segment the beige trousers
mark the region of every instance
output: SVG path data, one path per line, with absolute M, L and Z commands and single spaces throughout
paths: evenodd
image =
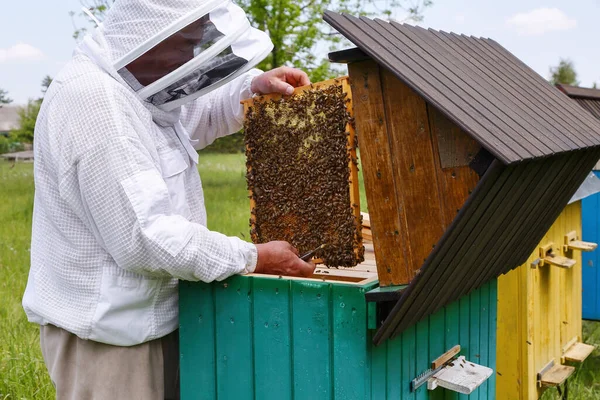
M 138 400 L 148 400 L 179 399 L 179 375 L 178 334 L 177 330 L 166 337 L 131 347 L 119 347 L 81 339 L 75 335 L 52 325 L 41 326 L 40 338 L 42 353 L 52 381 L 55 387 L 58 400 Z

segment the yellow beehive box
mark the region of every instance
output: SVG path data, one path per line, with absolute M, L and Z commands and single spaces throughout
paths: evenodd
M 582 344 L 581 286 L 582 282 L 581 244 L 578 240 L 581 236 L 581 201 L 576 201 L 564 209 L 525 264 L 498 279 L 497 372 L 497 396 L 498 400 L 538 399 L 546 388 L 561 385 L 575 369 L 578 360 L 582 361 L 594 347 Z

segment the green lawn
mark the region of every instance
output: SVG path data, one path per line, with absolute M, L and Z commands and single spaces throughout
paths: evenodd
M 10 164 L 0 160 L 0 400 L 12 399 L 53 399 L 54 393 L 46 372 L 39 348 L 37 327 L 28 323 L 21 307 L 21 299 L 28 274 L 30 236 L 33 196 L 33 177 L 31 164 Z M 199 166 L 204 183 L 209 227 L 214 230 L 248 239 L 248 221 L 249 215 L 247 194 L 244 175 L 245 171 L 244 157 L 240 155 L 225 155 L 201 154 Z M 600 399 L 600 354 L 597 350 L 570 381 L 570 399 Z M 584 337 L 588 343 L 600 344 L 600 323 L 584 322 Z M 545 398 L 554 398 L 554 393 L 548 392 Z

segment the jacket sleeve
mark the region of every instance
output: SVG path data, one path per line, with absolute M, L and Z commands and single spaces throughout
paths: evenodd
M 182 107 L 181 121 L 193 140 L 198 141 L 194 147 L 199 150 L 213 143 L 216 139 L 239 131 L 243 125 L 243 107 L 239 102 L 251 97 L 250 86 L 253 78 L 261 74 L 261 70 L 253 69 L 246 73 L 217 89 L 201 97 L 192 103 Z
M 209 282 L 215 280 L 222 280 L 234 274 L 253 272 L 257 259 L 256 247 L 237 238 L 210 231 L 205 227 L 174 213 L 166 182 L 158 168 L 154 164 L 148 151 L 137 138 L 130 136 L 112 137 L 89 151 L 78 160 L 76 173 L 82 207 L 82 214 L 99 242 L 121 268 L 143 275 L 161 277 L 171 276 L 184 280 Z

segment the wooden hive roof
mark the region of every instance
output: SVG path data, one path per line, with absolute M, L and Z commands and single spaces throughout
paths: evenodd
M 326 21 L 373 59 L 393 73 L 427 101 L 435 106 L 500 160 L 507 164 L 573 150 L 600 145 L 600 121 L 595 120 L 565 98 L 543 78 L 492 39 L 477 38 L 375 19 L 359 18 L 327 11 L 323 17 Z
M 476 187 L 421 267 L 420 272 L 401 293 L 399 299 L 374 337 L 377 344 L 397 335 L 413 324 L 497 277 L 524 263 L 600 157 L 600 122 L 564 95 L 493 40 L 476 38 L 365 18 L 325 12 L 325 20 L 358 47 L 360 51 L 393 74 L 467 133 L 495 157 Z M 332 61 L 343 61 L 343 57 L 332 55 Z
M 571 98 L 577 102 L 580 106 L 589 112 L 594 116 L 600 120 L 600 89 L 584 88 L 576 86 L 565 85 L 563 84 L 558 84 L 557 87 Z

